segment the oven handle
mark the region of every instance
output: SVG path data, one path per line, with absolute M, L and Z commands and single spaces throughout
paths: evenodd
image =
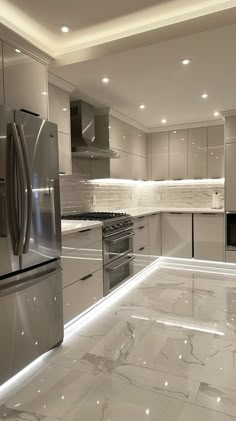
M 107 239 L 106 240 L 107 242 L 111 242 L 112 244 L 116 244 L 121 241 L 126 239 L 129 238 L 133 237 L 135 235 L 134 233 L 130 233 L 130 234 L 119 238 L 115 240 Z
M 135 256 L 134 256 L 130 258 L 124 262 L 112 268 L 106 268 L 105 267 L 106 271 L 111 272 L 115 271 L 121 267 L 129 263 L 135 259 Z

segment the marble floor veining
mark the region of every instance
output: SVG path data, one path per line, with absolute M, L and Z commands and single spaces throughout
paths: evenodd
M 141 421 L 236 421 L 236 272 L 227 273 L 222 266 L 218 273 L 211 268 L 204 272 L 202 264 L 199 268 L 190 264 L 184 269 L 171 267 L 161 262 L 144 275 L 133 282 L 133 287 L 115 301 L 115 295 L 109 305 L 96 308 L 91 319 L 87 318 L 86 323 L 76 322 L 67 332 L 63 345 L 50 353 L 26 374 L 8 387 L 0 392 L 0 420 L 21 421 Z

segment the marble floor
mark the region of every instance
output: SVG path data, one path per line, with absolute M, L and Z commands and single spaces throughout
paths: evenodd
M 153 265 L 151 270 L 131 283 L 132 287 L 112 297 L 111 301 L 102 306 L 101 312 L 96 308 L 90 317 L 76 323 L 67 330 L 64 344 L 56 350 L 50 352 L 46 357 L 14 383 L 0 392 L 0 420 L 57 421 L 210 421 L 236 421 L 236 272 L 226 270 L 222 264 L 217 269 L 187 264 L 171 264 L 163 262 Z

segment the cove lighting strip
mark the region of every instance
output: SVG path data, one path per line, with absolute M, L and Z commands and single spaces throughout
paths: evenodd
M 131 185 L 154 186 L 179 186 L 200 185 L 220 185 L 224 186 L 225 179 L 224 178 L 216 179 L 195 179 L 175 180 L 153 181 L 136 180 L 122 179 L 105 178 L 103 179 L 98 179 L 90 180 L 87 182 L 91 184 L 114 185 Z

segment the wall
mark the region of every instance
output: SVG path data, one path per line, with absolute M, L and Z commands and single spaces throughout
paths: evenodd
M 81 212 L 95 210 L 113 210 L 131 207 L 143 206 L 178 207 L 196 207 L 198 208 L 211 207 L 212 203 L 212 195 L 216 190 L 220 194 L 222 208 L 224 199 L 224 190 L 223 181 L 214 180 L 204 183 L 200 181 L 196 182 L 187 181 L 186 183 L 180 182 L 170 183 L 166 182 L 143 182 L 111 180 L 93 181 L 83 181 L 77 176 L 60 176 L 62 213 L 74 211 Z M 93 196 L 96 195 L 96 203 L 93 204 Z

